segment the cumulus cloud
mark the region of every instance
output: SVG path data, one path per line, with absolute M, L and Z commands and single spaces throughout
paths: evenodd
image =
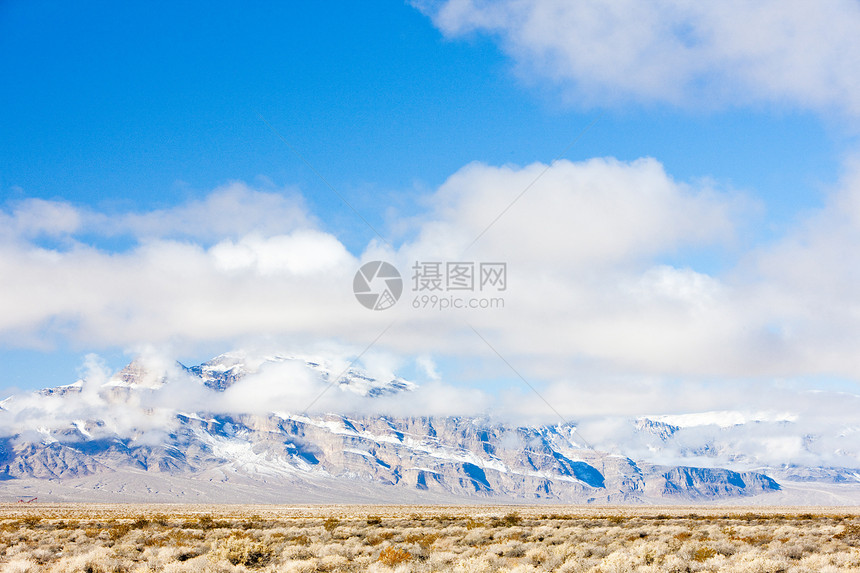
M 753 250 L 739 263 L 736 280 L 744 284 L 744 297 L 738 304 L 747 312 L 759 315 L 761 322 L 767 325 L 765 341 L 770 359 L 777 360 L 782 364 L 784 374 L 815 373 L 847 377 L 856 380 L 860 377 L 860 368 L 852 357 L 855 342 L 860 336 L 860 291 L 856 288 L 860 278 L 860 256 L 854 247 L 860 240 L 860 164 L 849 162 L 842 180 L 828 198 L 824 207 L 803 218 L 798 226 L 774 243 Z
M 45 236 L 53 237 L 67 235 L 78 231 L 81 227 L 83 218 L 81 212 L 69 203 L 61 201 L 50 201 L 34 198 L 30 198 L 12 203 L 10 212 L 0 211 L 0 239 L 7 241 L 21 239 L 30 239 Z
M 0 435 L 15 436 L 22 440 L 51 442 L 56 440 L 56 433 L 67 436 L 76 429 L 108 436 L 118 435 L 136 440 L 140 443 L 156 443 L 174 426 L 176 410 L 196 399 L 203 404 L 200 386 L 170 367 L 170 382 L 162 391 L 138 393 L 110 393 L 112 373 L 96 354 L 86 356 L 78 384 L 81 390 L 45 395 L 34 392 L 17 394 L 6 399 L 0 412 Z
M 661 262 L 668 257 L 697 250 L 724 248 L 735 240 L 737 223 L 752 205 L 730 190 L 715 189 L 703 183 L 691 184 L 674 181 L 654 159 L 623 162 L 607 158 L 579 162 L 559 161 L 550 166 L 536 164 L 523 167 L 470 164 L 451 176 L 431 199 L 433 210 L 423 222 L 415 242 L 402 246 L 398 253 L 400 267 L 409 269 L 415 260 L 504 261 L 508 267 L 508 287 L 504 294 L 504 311 L 466 313 L 476 328 L 484 331 L 502 355 L 521 357 L 529 375 L 552 378 L 582 367 L 647 373 L 678 374 L 726 373 L 733 363 L 725 360 L 727 354 L 745 354 L 746 336 L 734 339 L 742 330 L 743 319 L 732 306 L 733 289 L 718 277 Z M 465 339 L 440 333 L 433 339 L 448 352 L 487 354 L 486 344 L 469 332 Z M 407 308 L 398 312 L 422 320 L 422 331 L 452 327 L 439 316 L 423 316 Z M 494 219 L 536 178 L 533 188 L 493 224 Z M 735 373 L 749 365 L 739 361 Z
M 300 230 L 288 235 L 279 235 L 271 237 L 264 237 L 255 232 L 245 236 L 235 243 L 229 239 L 218 243 L 209 251 L 217 268 L 227 271 L 240 272 L 251 272 L 268 276 L 280 274 L 305 275 L 320 273 L 355 263 L 354 259 L 336 237 L 329 234 L 314 230 Z
M 747 285 L 665 262 L 666 258 L 695 249 L 720 249 L 733 242 L 738 219 L 750 206 L 730 190 L 674 180 L 654 158 L 627 162 L 606 158 L 575 163 L 567 161 L 521 167 L 469 164 L 453 175 L 428 199 L 429 211 L 417 220 L 417 238 L 394 251 L 372 242 L 361 256 L 350 254 L 337 237 L 314 226 L 310 215 L 274 226 L 234 236 L 247 222 L 265 219 L 274 205 L 298 205 L 236 184 L 169 211 L 133 215 L 140 220 L 165 219 L 164 236 L 150 236 L 151 227 L 140 230 L 134 247 L 114 253 L 79 239 L 104 227 L 108 214 L 87 213 L 81 219 L 100 223 L 67 227 L 71 246 L 53 249 L 30 242 L 26 231 L 0 245 L 0 337 L 8 343 L 38 346 L 66 340 L 83 347 L 218 343 L 227 348 L 249 338 L 332 339 L 362 347 L 394 322 L 378 346 L 405 356 L 493 356 L 489 348 L 462 321 L 467 319 L 502 354 L 520 362 L 527 376 L 553 380 L 572 371 L 694 376 L 767 374 L 780 370 L 774 359 L 794 348 L 773 346 L 770 333 L 778 317 L 767 314 Z M 411 270 L 416 261 L 505 262 L 508 266 L 508 287 L 503 293 L 505 308 L 497 311 L 441 312 L 415 310 Z M 353 275 L 362 260 L 389 259 L 401 270 L 406 284 L 402 302 L 388 312 L 367 311 L 356 302 L 351 291 Z M 243 220 L 217 240 L 203 234 L 176 239 L 177 225 L 196 212 L 191 229 L 202 228 L 210 218 L 210 206 L 224 203 L 226 194 L 243 203 Z M 535 178 L 537 182 L 505 215 L 487 227 Z M 117 221 L 130 221 L 130 215 L 118 214 Z
M 272 337 L 288 340 L 331 339 L 362 348 L 394 322 L 376 346 L 404 356 L 479 356 L 493 361 L 494 349 L 520 366 L 527 377 L 555 381 L 571 373 L 687 377 L 755 377 L 830 374 L 858 378 L 849 343 L 858 333 L 855 257 L 845 246 L 858 242 L 860 219 L 857 170 L 851 170 L 827 207 L 773 245 L 743 254 L 737 269 L 717 275 L 669 262 L 690 251 L 734 249 L 738 226 L 751 204 L 734 192 L 705 183 L 675 181 L 654 158 L 627 162 L 606 158 L 522 167 L 469 164 L 454 174 L 428 198 L 429 211 L 415 220 L 417 238 L 392 250 L 372 242 L 361 256 L 350 253 L 335 235 L 316 228 L 310 215 L 280 227 L 219 238 L 173 238 L 174 224 L 166 225 L 163 238 L 142 234 L 134 247 L 114 253 L 78 239 L 94 231 L 81 221 L 108 218 L 67 215 L 68 206 L 46 208 L 67 223 L 68 246 L 51 249 L 32 242 L 34 224 L 19 223 L 17 235 L 0 243 L 0 336 L 8 344 L 39 346 L 65 340 L 87 349 L 114 346 L 215 343 L 229 349 L 245 339 Z M 474 294 L 504 297 L 504 309 L 444 312 L 416 309 L 412 270 L 416 261 L 506 262 L 509 282 L 505 291 Z M 351 292 L 353 275 L 362 260 L 391 259 L 405 277 L 404 299 L 390 311 L 372 312 L 358 305 Z M 180 221 L 194 211 L 199 219 L 191 227 L 202 226 L 210 215 L 207 206 L 221 202 L 225 193 L 239 193 L 247 209 L 266 211 L 281 200 L 236 184 L 209 197 L 157 214 L 168 221 Z M 28 209 L 46 209 L 41 203 L 3 215 L 13 221 L 26 221 Z M 536 177 L 536 184 L 498 220 L 489 225 Z M 485 336 L 486 342 L 475 336 L 466 321 Z M 261 213 L 243 217 L 249 222 L 266 216 Z
M 265 364 L 259 372 L 240 380 L 224 392 L 223 396 L 211 401 L 216 411 L 227 412 L 262 414 L 270 412 L 288 412 L 301 413 L 321 394 L 326 390 L 327 383 L 297 360 L 277 363 Z M 337 397 L 338 393 L 336 388 L 331 394 L 322 396 L 320 406 L 331 406 L 333 398 Z
M 442 256 L 459 256 L 474 239 L 489 227 L 477 245 L 483 253 L 495 250 L 519 262 L 535 261 L 540 266 L 568 269 L 599 265 L 611 266 L 624 261 L 637 260 L 683 247 L 730 239 L 734 224 L 733 199 L 704 187 L 694 187 L 674 181 L 657 160 L 646 158 L 626 163 L 607 157 L 576 163 L 560 160 L 548 167 L 538 162 L 524 167 L 508 166 L 498 167 L 475 163 L 466 166 L 450 177 L 433 197 L 433 219 L 425 222 L 417 241 L 419 247 Z M 527 187 L 529 191 L 497 221 L 493 222 Z
M 616 436 L 633 450 L 649 448 L 623 424 L 588 430 L 595 418 L 628 420 L 637 416 L 727 410 L 787 412 L 797 417 L 790 435 L 815 434 L 819 450 L 853 452 L 849 401 L 832 392 L 814 394 L 822 377 L 860 380 L 852 343 L 860 334 L 856 270 L 860 265 L 852 247 L 860 238 L 860 171 L 851 166 L 825 206 L 772 244 L 738 251 L 739 227 L 752 204 L 732 190 L 708 183 L 675 181 L 654 158 L 627 162 L 604 158 L 587 161 L 517 166 L 466 165 L 427 198 L 428 211 L 416 218 L 414 239 L 393 249 L 371 241 L 364 253 L 351 254 L 335 235 L 320 229 L 308 214 L 283 227 L 247 231 L 240 224 L 218 236 L 201 233 L 178 236 L 171 222 L 158 237 L 143 229 L 132 247 L 115 252 L 83 241 L 112 215 L 78 211 L 69 205 L 14 204 L 3 215 L 10 224 L 0 242 L 0 333 L 7 346 L 45 345 L 58 340 L 89 349 L 125 347 L 168 370 L 181 350 L 247 348 L 262 344 L 278 351 L 303 349 L 333 357 L 339 371 L 360 354 L 363 366 L 381 378 L 395 374 L 410 362 L 425 379 L 415 394 L 369 400 L 334 388 L 314 405 L 322 411 L 382 412 L 401 415 L 492 413 L 513 420 L 558 421 L 545 399 L 565 418 L 583 422 L 582 435 L 602 448 L 601 435 Z M 328 385 L 321 378 L 271 367 L 237 385 L 220 403 L 201 384 L 179 374 L 157 395 L 165 398 L 134 406 L 164 413 L 158 424 L 112 405 L 111 426 L 129 431 L 141 424 L 151 436 L 180 404 L 199 408 L 296 411 L 311 403 Z M 448 311 L 415 309 L 411 272 L 415 261 L 496 261 L 509 265 L 503 309 Z M 364 310 L 351 293 L 354 273 L 362 262 L 377 258 L 393 261 L 404 276 L 404 299 L 385 312 Z M 738 252 L 738 265 L 720 274 L 671 262 L 687 252 Z M 59 220 L 54 237 L 69 239 L 54 249 L 39 243 L 45 232 L 27 213 L 34 210 Z M 688 441 L 660 455 L 683 456 L 688 445 L 713 434 L 724 438 L 732 433 L 705 427 L 685 430 Z M 781 431 L 767 431 L 751 453 L 794 447 Z M 33 409 L 29 428 L 50 427 L 61 405 Z M 241 194 L 261 211 L 277 201 L 237 184 Z M 83 416 L 99 405 L 91 392 L 62 416 Z M 212 200 L 204 199 L 176 207 L 182 217 L 159 211 L 166 220 L 178 221 Z M 538 389 L 542 399 L 526 388 L 496 352 Z M 488 226 L 536 177 L 538 182 L 496 222 Z M 33 405 L 22 397 L 13 420 L 25 418 Z M 91 363 L 87 379 L 105 379 Z M 785 387 L 779 378 L 801 380 Z
M 254 189 L 242 182 L 235 181 L 216 189 L 202 199 L 193 199 L 177 206 L 143 212 L 120 213 L 108 216 L 102 213 L 88 213 L 88 224 L 92 231 L 108 235 L 130 235 L 142 240 L 157 238 L 189 238 L 208 241 L 242 237 L 251 233 L 258 233 L 265 236 L 283 234 L 298 228 L 309 228 L 317 225 L 307 211 L 301 196 L 296 190 L 280 190 L 274 191 Z
M 700 106 L 763 102 L 792 105 L 808 109 L 834 109 L 855 116 L 860 112 L 860 56 L 856 49 L 856 38 L 860 33 L 860 6 L 851 0 L 828 0 L 811 5 L 799 0 L 775 0 L 708 2 L 665 0 L 653 2 L 583 0 L 572 2 L 564 0 L 450 0 L 439 2 L 430 0 L 415 2 L 449 38 L 475 33 L 486 33 L 498 38 L 504 50 L 516 60 L 521 73 L 528 77 L 541 77 L 564 86 L 578 101 L 593 105 L 628 100 Z
M 125 347 L 146 343 L 163 344 L 171 340 L 229 340 L 246 335 L 284 332 L 325 335 L 354 311 L 348 288 L 357 261 L 334 236 L 317 229 L 312 218 L 299 207 L 302 201 L 271 192 L 258 192 L 238 183 L 214 191 L 210 196 L 166 210 L 143 213 L 103 214 L 61 203 L 34 201 L 12 205 L 11 212 L 0 215 L 9 223 L 0 242 L 0 272 L 5 277 L 0 286 L 0 337 L 8 343 L 40 347 L 62 339 L 87 348 L 107 345 Z M 97 242 L 84 243 L 82 237 L 109 236 L 121 229 L 136 241 L 122 252 L 102 249 Z M 59 248 L 46 247 L 32 240 L 49 231 L 62 240 Z

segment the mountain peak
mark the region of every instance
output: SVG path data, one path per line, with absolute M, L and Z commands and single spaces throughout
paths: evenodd
M 111 377 L 103 386 L 114 387 L 143 388 L 157 389 L 162 387 L 166 383 L 168 375 L 166 369 L 158 366 L 149 361 L 145 361 L 140 358 L 136 358 L 124 368 Z
M 363 396 L 371 397 L 395 394 L 404 391 L 411 391 L 417 388 L 417 384 L 396 376 L 379 379 L 360 368 L 350 365 L 339 369 L 335 366 L 336 360 L 316 355 L 288 354 L 278 354 L 263 356 L 254 356 L 247 352 L 239 350 L 223 354 L 201 364 L 186 368 L 188 372 L 200 378 L 207 387 L 217 391 L 224 391 L 246 376 L 258 373 L 270 365 L 294 362 L 302 365 L 311 370 L 325 382 L 332 383 L 336 381 L 339 386 Z

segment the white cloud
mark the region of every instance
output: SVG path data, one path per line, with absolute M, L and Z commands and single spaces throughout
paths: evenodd
M 835 109 L 856 116 L 860 111 L 860 53 L 856 48 L 856 39 L 860 34 L 860 5 L 851 0 L 825 0 L 812 5 L 801 0 L 731 0 L 720 2 L 691 2 L 684 0 L 661 0 L 654 2 L 582 0 L 449 0 L 444 2 L 416 1 L 446 36 L 457 37 L 477 32 L 495 35 L 526 77 L 542 77 L 566 87 L 578 101 L 593 105 L 628 100 L 668 103 L 699 107 L 738 103 L 772 102 L 812 109 Z
M 428 200 L 430 211 L 418 220 L 416 239 L 392 253 L 371 243 L 363 257 L 352 256 L 335 235 L 314 228 L 308 216 L 277 232 L 176 239 L 141 236 L 139 244 L 125 251 L 111 252 L 76 242 L 78 236 L 93 232 L 86 224 L 70 225 L 67 249 L 48 249 L 30 243 L 32 225 L 16 227 L 20 232 L 0 245 L 0 335 L 6 344 L 40 346 L 63 340 L 83 348 L 173 344 L 183 348 L 217 344 L 226 349 L 248 340 L 332 340 L 363 348 L 394 321 L 376 347 L 404 357 L 482 357 L 493 363 L 493 351 L 464 324 L 466 320 L 530 379 L 560 380 L 571 373 L 684 377 L 746 377 L 832 375 L 860 378 L 851 341 L 860 336 L 860 300 L 855 285 L 860 261 L 850 246 L 860 239 L 859 177 L 849 174 L 829 206 L 773 246 L 743 255 L 743 265 L 720 276 L 666 262 L 692 249 L 734 249 L 737 221 L 750 205 L 735 194 L 704 183 L 675 182 L 656 160 L 593 160 L 521 167 L 470 164 L 451 176 Z M 421 311 L 413 308 L 411 269 L 415 261 L 462 260 L 507 262 L 508 278 L 504 309 L 495 311 Z M 406 289 L 400 304 L 388 312 L 367 311 L 352 297 L 352 278 L 361 261 L 378 257 L 393 260 L 404 275 Z M 195 208 L 222 200 L 209 198 L 175 208 L 183 216 L 161 211 L 157 215 L 173 222 L 197 212 L 192 228 L 203 226 L 210 210 Z M 538 175 L 538 182 L 467 251 L 468 244 Z M 244 190 L 252 208 L 267 212 L 275 198 Z M 106 221 L 109 215 L 91 213 L 82 219 Z M 172 223 L 163 228 L 168 237 L 178 232 Z M 248 211 L 245 221 L 263 218 Z M 492 376 L 510 376 L 503 367 Z
M 327 336 L 344 320 L 363 310 L 354 303 L 349 287 L 357 261 L 333 235 L 316 229 L 313 218 L 304 211 L 300 197 L 254 190 L 235 182 L 202 199 L 151 212 L 109 214 L 46 201 L 25 201 L 13 205 L 10 213 L 0 212 L 0 216 L 7 224 L 0 238 L 0 337 L 7 345 L 41 347 L 65 341 L 82 348 L 127 347 L 173 341 L 186 347 L 202 341 L 232 341 L 243 337 L 288 334 Z M 82 241 L 81 237 L 110 236 L 121 231 L 137 242 L 116 253 Z M 59 248 L 46 248 L 32 241 L 49 232 L 58 239 Z
M 402 247 L 398 253 L 400 269 L 410 269 L 415 260 L 504 261 L 509 269 L 504 311 L 472 313 L 467 317 L 506 356 L 519 357 L 530 366 L 529 375 L 554 377 L 583 366 L 660 374 L 723 373 L 734 366 L 724 358 L 744 347 L 744 338 L 733 341 L 742 319 L 731 306 L 732 291 L 717 278 L 687 268 L 673 268 L 659 260 L 695 249 L 721 248 L 735 240 L 735 221 L 750 205 L 731 192 L 721 192 L 703 184 L 693 185 L 674 181 L 653 158 L 624 163 L 613 159 L 595 159 L 579 163 L 559 161 L 549 167 L 537 163 L 523 168 L 470 164 L 449 178 L 430 201 L 434 209 L 423 222 L 415 242 Z M 457 354 L 486 354 L 488 348 L 471 333 L 464 339 L 436 329 L 463 328 L 443 315 L 424 316 L 408 308 L 398 311 L 420 323 L 437 349 Z M 538 182 L 490 227 L 486 228 L 536 177 Z M 486 229 L 480 240 L 467 250 L 470 243 Z M 735 374 L 747 365 L 739 362 Z
M 82 226 L 82 217 L 80 212 L 67 202 L 46 200 L 31 198 L 12 203 L 10 213 L 0 212 L 0 240 L 13 240 L 18 238 L 27 239 L 43 236 L 60 236 L 76 232 Z
M 141 242 L 167 238 L 196 240 L 207 244 L 215 241 L 238 238 L 255 234 L 265 237 L 284 234 L 300 229 L 313 230 L 318 222 L 307 212 L 302 196 L 294 190 L 261 190 L 252 188 L 242 182 L 235 181 L 214 190 L 202 199 L 193 199 L 172 207 L 141 212 L 107 213 L 73 205 L 68 201 L 31 198 L 8 203 L 8 211 L 0 209 L 0 241 L 26 240 L 40 237 L 65 238 L 71 243 L 76 235 L 85 234 L 100 237 L 128 236 Z
M 264 365 L 260 372 L 241 380 L 225 391 L 223 395 L 212 401 L 215 411 L 242 413 L 257 413 L 261 414 L 276 411 L 286 411 L 301 414 L 326 388 L 327 384 L 297 360 Z M 330 393 L 326 392 L 315 406 L 325 411 L 325 406 L 332 406 L 332 398 L 336 398 L 339 393 L 336 387 Z
M 522 168 L 511 166 L 497 167 L 474 163 L 463 168 L 449 178 L 433 197 L 434 219 L 425 222 L 417 242 L 421 249 L 443 256 L 460 256 L 473 239 L 487 229 L 476 247 L 482 252 L 503 250 L 506 258 L 525 263 L 533 261 L 545 268 L 571 269 L 586 266 L 611 266 L 623 261 L 636 260 L 681 248 L 727 240 L 732 238 L 736 206 L 732 197 L 677 182 L 668 176 L 658 161 L 646 158 L 627 163 L 610 158 L 598 158 L 579 163 L 561 160 L 549 167 L 539 162 Z M 527 192 L 500 218 L 493 222 L 527 187 Z
M 674 181 L 653 158 L 626 163 L 609 158 L 581 162 L 495 167 L 472 163 L 456 173 L 428 200 L 432 210 L 421 220 L 416 240 L 391 253 L 372 242 L 363 257 L 392 259 L 405 275 L 404 301 L 387 313 L 367 311 L 356 302 L 350 288 L 359 262 L 333 235 L 314 228 L 308 216 L 292 221 L 292 228 L 230 236 L 249 222 L 265 219 L 279 199 L 236 184 L 205 199 L 146 215 L 86 213 L 85 225 L 68 234 L 69 249 L 48 249 L 29 244 L 24 234 L 0 246 L 0 337 L 8 343 L 39 346 L 65 340 L 84 348 L 172 343 L 182 346 L 219 342 L 229 349 L 235 341 L 271 337 L 294 340 L 329 338 L 364 347 L 392 321 L 397 323 L 378 345 L 407 357 L 422 354 L 484 356 L 489 350 L 461 321 L 462 314 L 414 311 L 410 269 L 417 260 L 454 260 L 505 261 L 510 267 L 505 311 L 473 313 L 468 317 L 503 354 L 539 365 L 527 375 L 553 378 L 569 371 L 572 364 L 647 373 L 702 373 L 717 366 L 720 373 L 743 340 L 732 342 L 740 324 L 729 291 L 717 278 L 659 263 L 660 256 L 685 249 L 719 245 L 733 238 L 735 214 L 744 206 L 733 195 Z M 111 252 L 76 242 L 78 235 L 109 230 L 129 221 L 164 221 L 163 237 L 149 235 L 152 226 L 127 226 L 140 243 L 124 252 Z M 243 220 L 219 238 L 195 230 L 178 241 L 182 223 L 199 230 L 212 218 L 210 206 L 224 203 L 226 195 L 245 202 Z M 537 176 L 540 180 L 464 254 L 465 247 Z
M 739 266 L 736 280 L 744 283 L 745 297 L 739 304 L 749 313 L 758 315 L 762 324 L 766 324 L 771 357 L 781 361 L 784 374 L 817 373 L 847 377 L 857 380 L 860 376 L 860 367 L 854 358 L 855 341 L 860 337 L 860 256 L 855 246 L 860 243 L 860 218 L 857 207 L 860 202 L 860 170 L 855 162 L 848 165 L 843 179 L 828 198 L 825 206 L 802 219 L 800 224 L 775 243 L 754 250 L 748 254 Z
M 764 463 L 778 466 L 788 463 L 845 467 L 860 466 L 860 433 L 854 420 L 860 396 L 831 391 L 811 391 L 800 384 L 753 381 L 715 381 L 703 383 L 679 383 L 662 379 L 593 379 L 582 383 L 560 382 L 540 389 L 544 397 L 568 420 L 576 422 L 579 441 L 586 446 L 656 463 L 759 469 Z M 109 372 L 95 355 L 86 357 L 84 391 L 59 397 L 19 394 L 4 402 L 0 418 L 0 433 L 35 440 L 49 439 L 50 431 L 65 431 L 88 420 L 104 420 L 104 427 L 88 427 L 93 436 L 119 434 L 141 444 L 156 444 L 177 425 L 175 414 L 268 414 L 275 411 L 294 414 L 335 412 L 348 415 L 437 416 L 485 416 L 496 422 L 554 424 L 561 421 L 541 398 L 520 385 L 498 395 L 439 381 L 430 381 L 409 392 L 379 397 L 363 397 L 325 380 L 298 360 L 268 362 L 253 352 L 243 358 L 261 367 L 221 393 L 209 389 L 171 363 L 169 357 L 150 347 L 139 363 L 166 377 L 165 384 L 128 393 L 110 391 Z M 662 436 L 637 428 L 637 419 L 645 413 L 648 419 L 677 426 Z M 708 406 L 729 409 L 708 412 Z
M 422 373 L 431 381 L 440 381 L 440 376 L 437 367 L 432 357 L 424 355 L 416 358 L 416 364 Z
M 266 191 L 254 189 L 242 182 L 236 181 L 218 188 L 202 199 L 194 199 L 174 207 L 139 213 L 124 213 L 111 216 L 95 213 L 88 213 L 88 223 L 95 231 L 109 235 L 129 235 L 144 239 L 172 237 L 188 237 L 204 240 L 220 240 L 226 238 L 237 238 L 253 233 L 265 236 L 283 234 L 299 228 L 308 228 L 316 225 L 308 214 L 300 194 L 295 191 Z
M 92 231 L 86 221 L 108 219 L 108 214 L 91 214 L 66 227 L 66 248 L 50 249 L 33 244 L 33 225 L 13 226 L 0 245 L 0 335 L 7 346 L 42 345 L 61 340 L 89 350 L 117 346 L 129 348 L 232 348 L 265 343 L 281 351 L 327 344 L 342 356 L 356 356 L 386 328 L 391 327 L 365 356 L 366 365 L 384 377 L 412 362 L 432 380 L 408 405 L 382 399 L 372 406 L 397 412 L 492 411 L 547 416 L 547 405 L 526 391 L 494 397 L 464 387 L 473 380 L 517 378 L 467 324 L 471 325 L 566 416 L 694 412 L 732 409 L 750 398 L 748 381 L 763 385 L 762 395 L 781 395 L 768 385 L 773 377 L 835 377 L 860 381 L 853 342 L 860 336 L 859 256 L 852 247 L 860 241 L 860 176 L 851 168 L 827 205 L 774 244 L 741 254 L 737 268 L 718 275 L 668 262 L 689 249 L 734 249 L 737 221 L 750 205 L 730 190 L 673 180 L 656 160 L 595 160 L 520 167 L 471 164 L 454 174 L 428 199 L 429 211 L 417 220 L 416 239 L 391 252 L 372 242 L 361 258 L 349 254 L 337 237 L 314 227 L 307 216 L 288 229 L 176 240 L 172 223 L 163 229 L 168 238 L 141 235 L 137 246 L 115 253 L 76 241 Z M 506 261 L 509 275 L 504 309 L 495 311 L 423 311 L 412 308 L 411 266 L 416 260 Z M 394 309 L 378 313 L 361 308 L 351 293 L 353 274 L 363 260 L 377 257 L 393 260 L 405 277 L 405 296 Z M 291 388 L 246 392 L 285 404 L 303 400 L 318 389 L 319 380 Z M 540 173 L 539 181 L 467 251 L 466 246 Z M 365 408 L 335 392 L 320 406 Z M 746 410 L 790 410 L 791 399 L 782 404 L 745 404 Z M 468 364 L 456 377 L 433 362 Z
M 273 275 L 281 273 L 297 275 L 306 275 L 324 272 L 354 263 L 354 259 L 340 242 L 334 236 L 315 230 L 300 230 L 287 235 L 264 237 L 256 233 L 244 236 L 237 243 L 230 240 L 220 242 L 210 249 L 209 253 L 214 259 L 216 267 L 225 271 L 244 272 L 255 272 L 261 275 Z

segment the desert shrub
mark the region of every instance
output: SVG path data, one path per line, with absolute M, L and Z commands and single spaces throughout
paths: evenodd
M 31 557 L 37 564 L 42 565 L 54 560 L 55 556 L 63 549 L 59 546 L 47 546 L 37 548 L 31 552 Z
M 204 556 L 199 556 L 183 561 L 170 562 L 164 565 L 163 569 L 161 569 L 161 573 L 225 573 L 225 569 L 216 565 L 211 564 L 209 559 Z M 132 569 L 132 573 L 138 573 L 138 569 Z M 152 569 L 142 571 L 152 571 Z
M 536 566 L 542 565 L 548 561 L 550 555 L 547 549 L 541 546 L 537 546 L 530 549 L 526 552 L 525 556 L 527 560 L 531 563 Z
M 381 543 L 394 537 L 395 533 L 391 531 L 385 531 L 377 535 L 371 536 L 366 539 L 367 544 L 373 546 L 381 544 Z
M 211 515 L 201 515 L 197 520 L 197 526 L 202 529 L 211 529 L 215 527 L 215 521 Z
M 184 562 L 194 558 L 199 557 L 201 553 L 200 550 L 195 548 L 196 549 L 181 549 L 176 555 L 176 560 L 179 562 Z
M 25 558 L 23 559 L 14 559 L 4 564 L 3 569 L 4 573 L 34 573 L 40 569 L 38 565 Z
M 799 560 L 803 557 L 804 549 L 802 545 L 796 544 L 785 544 L 781 550 L 781 554 L 790 559 L 795 560 Z
M 346 569 L 349 565 L 349 560 L 341 555 L 328 555 L 319 559 L 315 569 L 318 571 L 336 571 Z
M 312 541 L 306 534 L 300 534 L 288 539 L 289 541 L 297 545 L 305 546 L 310 545 Z
M 124 569 L 107 548 L 99 547 L 80 555 L 72 556 L 60 559 L 51 569 L 52 573 L 112 573 L 116 571 L 121 571 Z
M 526 553 L 526 546 L 522 543 L 515 541 L 507 541 L 498 552 L 502 556 L 510 558 L 516 558 L 523 557 Z
M 254 541 L 246 537 L 230 537 L 223 541 L 218 548 L 216 552 L 217 556 L 225 559 L 234 565 L 242 565 L 248 567 L 260 567 L 264 566 L 270 562 L 274 554 L 274 549 L 264 542 Z
M 426 534 L 414 533 L 406 535 L 404 539 L 406 543 L 417 543 L 421 547 L 426 550 L 439 538 L 439 534 Z
M 749 545 L 757 546 L 761 546 L 769 544 L 773 540 L 773 536 L 769 534 L 765 533 L 758 533 L 753 535 L 741 537 L 737 539 Z
M 479 547 L 488 545 L 492 543 L 493 536 L 488 529 L 480 528 L 482 529 L 472 530 L 462 537 L 458 544 L 474 547 Z M 447 545 L 450 538 L 441 536 L 437 543 L 437 547 L 443 545 Z
M 107 530 L 109 538 L 113 541 L 117 541 L 126 535 L 133 527 L 129 524 L 115 524 Z
M 710 547 L 704 546 L 696 549 L 692 556 L 695 561 L 699 562 L 703 562 L 713 557 L 717 554 L 717 551 Z
M 853 546 L 860 545 L 860 525 L 853 523 L 847 523 L 843 525 L 843 530 L 833 536 L 841 540 L 847 544 Z
M 459 560 L 453 569 L 454 573 L 489 573 L 498 570 L 489 560 L 484 557 L 478 556 L 472 556 L 467 558 Z
M 511 512 L 500 518 L 495 517 L 490 520 L 489 526 L 493 528 L 512 527 L 518 525 L 522 522 L 521 516 L 516 512 Z
M 759 514 L 751 513 L 747 513 L 742 515 L 738 516 L 738 518 L 749 523 L 755 521 L 759 521 L 766 518 Z
M 411 555 L 408 551 L 392 546 L 390 546 L 383 549 L 379 554 L 378 561 L 384 565 L 393 567 L 409 561 L 411 559 Z
M 308 548 L 303 546 L 293 545 L 284 547 L 280 554 L 281 559 L 296 560 L 307 560 L 314 557 L 314 553 Z
M 823 515 L 783 517 L 764 514 L 668 517 L 663 522 L 652 517 L 603 511 L 573 516 L 545 515 L 538 519 L 531 510 L 488 518 L 459 513 L 436 517 L 390 513 L 383 517 L 350 514 L 318 513 L 262 520 L 258 515 L 172 512 L 169 516 L 139 512 L 75 512 L 49 511 L 29 529 L 24 522 L 27 512 L 0 514 L 0 571 L 67 573 L 239 573 L 250 570 L 299 572 L 390 571 L 391 566 L 404 573 L 503 571 L 514 573 L 557 571 L 564 573 L 674 572 L 793 573 L 860 571 L 860 518 L 856 515 L 837 517 Z

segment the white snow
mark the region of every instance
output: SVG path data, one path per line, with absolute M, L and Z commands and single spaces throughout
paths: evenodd
M 85 424 L 86 424 L 85 420 L 78 419 L 80 420 L 73 420 L 73 424 L 80 433 L 86 437 L 91 439 L 92 437 L 91 433 L 86 429 Z
M 377 434 L 367 431 L 355 431 L 344 426 L 342 421 L 328 420 L 316 420 L 303 416 L 295 416 L 284 413 L 277 413 L 279 417 L 305 423 L 329 430 L 333 434 L 351 436 L 378 443 L 389 443 L 407 447 L 414 452 L 421 453 L 429 457 L 449 462 L 462 463 L 469 463 L 485 470 L 492 470 L 504 474 L 518 475 L 587 484 L 581 480 L 571 476 L 565 476 L 543 472 L 524 471 L 512 469 L 499 459 L 494 457 L 485 458 L 467 450 L 459 448 L 454 448 L 440 444 L 437 440 L 424 436 L 420 436 L 397 430 L 403 437 L 402 441 L 396 437 Z M 346 451 L 375 458 L 366 451 L 350 449 Z M 413 468 L 425 471 L 433 471 L 425 468 Z
M 756 412 L 730 411 L 710 411 L 706 412 L 671 415 L 646 416 L 645 419 L 668 424 L 679 427 L 692 427 L 714 425 L 724 428 L 754 422 L 781 422 L 785 421 L 792 422 L 797 420 L 797 414 L 786 412 L 760 411 Z
M 42 443 L 49 444 L 58 442 L 58 440 L 52 436 L 49 428 L 42 426 L 35 429 L 38 433 L 43 435 Z
M 364 450 L 360 450 L 356 449 L 347 448 L 342 450 L 343 452 L 347 453 L 351 453 L 366 457 L 375 458 L 375 456 L 368 451 Z

